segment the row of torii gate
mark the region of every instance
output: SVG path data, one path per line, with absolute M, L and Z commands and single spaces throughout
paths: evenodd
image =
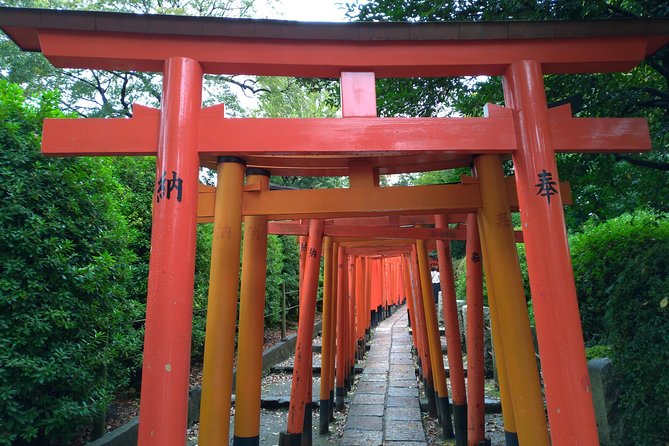
M 57 67 L 163 72 L 164 78 L 161 110 L 136 106 L 131 119 L 45 120 L 42 151 L 48 155 L 155 155 L 157 159 L 139 430 L 139 445 L 184 445 L 186 428 L 196 221 L 215 221 L 201 413 L 201 445 L 227 444 L 242 221 L 245 229 L 241 278 L 234 445 L 258 445 L 266 244 L 268 230 L 307 237 L 300 293 L 300 321 L 286 442 L 299 442 L 311 386 L 311 341 L 320 255 L 325 252 L 322 407 L 329 408 L 344 390 L 358 342 L 369 327 L 371 314 L 406 299 L 414 326 L 413 337 L 426 383 L 434 386 L 436 409 L 447 434 L 452 430 L 434 304 L 428 284 L 426 245 L 435 244 L 439 254 L 457 443 L 475 445 L 482 439 L 481 386 L 475 356 L 469 357 L 469 425 L 464 432 L 465 394 L 447 240 L 467 239 L 468 298 L 472 317 L 481 318 L 481 265 L 486 274 L 507 439 L 525 445 L 597 445 L 598 439 L 562 207 L 569 191 L 559 186 L 555 152 L 646 151 L 651 147 L 644 119 L 573 118 L 568 106 L 548 109 L 543 86 L 543 74 L 618 71 L 629 70 L 669 41 L 667 20 L 573 22 L 401 23 L 309 24 L 286 22 L 0 8 L 0 26 L 23 50 L 40 51 Z M 225 119 L 222 106 L 201 108 L 203 73 L 341 78 L 342 119 Z M 377 118 L 375 79 L 385 77 L 479 76 L 502 76 L 506 107 L 490 105 L 484 118 Z M 520 210 L 541 360 L 546 413 L 531 338 L 509 211 L 516 205 Z M 474 176 L 453 185 L 379 188 L 378 175 L 471 166 Z M 273 175 L 349 176 L 349 189 L 269 191 L 269 172 Z M 218 185 L 215 191 L 197 186 L 201 165 L 218 168 Z M 481 355 L 480 320 L 472 325 L 469 352 Z M 516 176 L 504 179 L 500 160 L 511 155 Z M 465 223 L 465 229 L 449 227 L 449 223 Z

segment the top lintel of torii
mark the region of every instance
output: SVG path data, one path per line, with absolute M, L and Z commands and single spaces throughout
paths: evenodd
M 568 21 L 455 22 L 443 23 L 311 23 L 265 20 L 125 14 L 120 13 L 48 10 L 17 8 L 0 8 L 0 28 L 24 50 L 42 52 L 56 67 L 146 71 L 162 72 L 165 59 L 177 56 L 198 60 L 206 73 L 295 76 L 300 77 L 338 77 L 342 71 L 373 71 L 377 77 L 400 77 L 500 75 L 510 63 L 520 60 L 533 60 L 541 62 L 544 73 L 604 72 L 629 70 L 669 41 L 669 19 L 651 19 Z

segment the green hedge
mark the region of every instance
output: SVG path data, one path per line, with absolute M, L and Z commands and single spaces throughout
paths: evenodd
M 601 224 L 595 221 L 588 222 L 580 232 L 570 237 L 572 259 L 585 341 L 588 346 L 608 343 L 608 331 L 605 325 L 604 317 L 607 303 L 618 282 L 618 278 L 622 271 L 626 269 L 632 259 L 636 258 L 660 241 L 669 239 L 669 219 L 644 211 L 638 211 L 632 214 L 626 214 Z
M 619 403 L 624 429 L 629 445 L 646 446 L 666 445 L 669 441 L 669 364 L 669 307 L 666 302 L 669 295 L 669 239 L 655 239 L 632 257 L 627 257 L 629 264 L 620 273 L 615 282 L 606 306 L 605 323 L 613 353 L 613 367 L 620 386 Z
M 580 233 L 571 236 L 571 250 L 586 345 L 594 346 L 589 350 L 605 350 L 612 357 L 616 379 L 620 387 L 619 402 L 620 415 L 627 437 L 627 444 L 645 446 L 664 445 L 669 439 L 669 424 L 666 420 L 669 409 L 667 397 L 669 393 L 669 311 L 666 305 L 669 287 L 669 218 L 665 215 L 659 215 L 644 211 L 637 211 L 602 223 L 589 222 Z
M 114 178 L 111 161 L 91 158 L 47 159 L 39 153 L 39 138 L 43 118 L 57 115 L 58 96 L 47 94 L 38 99 L 26 101 L 19 87 L 0 80 L 0 258 L 0 445 L 21 444 L 67 444 L 82 425 L 90 424 L 107 406 L 115 389 L 128 380 L 129 364 L 135 363 L 141 340 L 141 328 L 132 323 L 142 315 L 142 304 L 127 297 L 132 288 L 136 255 L 128 248 L 135 234 L 117 205 L 128 189 Z

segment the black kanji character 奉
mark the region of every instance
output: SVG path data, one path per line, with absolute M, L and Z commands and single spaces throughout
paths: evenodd
M 539 183 L 535 184 L 535 187 L 539 188 L 537 195 L 545 196 L 547 198 L 547 202 L 550 204 L 552 194 L 557 196 L 558 192 L 555 188 L 556 183 L 552 177 L 552 173 L 543 169 L 538 175 Z
M 471 257 L 472 262 L 476 263 L 481 261 L 481 257 L 480 253 L 476 252 L 474 252 Z

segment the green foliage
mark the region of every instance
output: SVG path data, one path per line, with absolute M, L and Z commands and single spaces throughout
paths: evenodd
M 565 210 L 568 226 L 575 229 L 594 215 L 603 220 L 616 217 L 632 209 L 643 207 L 669 212 L 669 125 L 669 49 L 665 48 L 628 73 L 549 75 L 544 77 L 548 104 L 570 103 L 577 117 L 646 117 L 652 134 L 653 152 L 641 155 L 566 154 L 558 156 L 560 178 L 571 182 L 575 202 Z M 666 2 L 653 1 L 584 2 L 579 0 L 543 0 L 532 2 L 509 0 L 502 1 L 480 0 L 466 1 L 442 0 L 427 2 L 420 0 L 371 0 L 347 3 L 347 16 L 353 20 L 366 21 L 478 21 L 501 20 L 562 20 L 641 17 L 668 17 L 669 11 Z M 486 103 L 504 104 L 501 77 L 480 78 L 384 79 L 377 81 L 379 114 L 383 116 L 437 116 L 445 114 L 480 116 Z
M 620 385 L 619 404 L 628 444 L 644 446 L 657 446 L 666 444 L 669 439 L 669 424 L 666 419 L 669 408 L 669 348 L 669 308 L 666 304 L 669 286 L 669 238 L 666 230 L 668 226 L 666 218 L 662 225 L 661 235 L 653 240 L 649 240 L 642 249 L 626 253 L 629 265 L 620 272 L 614 283 L 606 309 L 605 323 L 613 353 L 613 367 Z
M 586 358 L 589 360 L 596 358 L 608 358 L 612 357 L 613 353 L 613 349 L 608 345 L 603 345 L 599 344 L 586 348 Z
M 575 234 L 570 238 L 571 252 L 585 340 L 587 345 L 607 344 L 608 336 L 604 320 L 604 316 L 607 304 L 612 292 L 618 287 L 620 274 L 630 265 L 630 261 L 659 243 L 669 239 L 669 218 L 645 211 L 638 211 L 631 214 L 627 214 L 600 224 L 593 220 L 586 225 L 580 233 Z M 640 276 L 643 271 L 639 270 Z
M 0 80 L 0 215 L 0 444 L 66 444 L 79 427 L 88 423 L 105 409 L 115 389 L 127 380 L 129 369 L 141 344 L 141 330 L 132 323 L 141 316 L 142 306 L 128 297 L 127 290 L 132 289 L 136 257 L 130 248 L 134 234 L 118 206 L 118 198 L 127 195 L 127 187 L 115 180 L 111 161 L 87 158 L 67 159 L 46 159 L 38 151 L 42 118 L 57 115 L 58 96 L 48 93 L 26 102 L 19 87 Z
M 201 362 L 204 354 L 204 344 L 206 324 L 206 316 L 210 271 L 211 250 L 213 235 L 213 224 L 200 224 L 197 228 L 197 236 L 196 249 L 193 312 L 191 346 L 191 362 Z
M 88 117 L 115 117 L 131 115 L 133 102 L 156 107 L 160 101 L 162 85 L 162 74 L 152 73 L 71 69 L 56 69 L 39 53 L 26 53 L 19 50 L 14 43 L 2 35 L 0 41 L 0 78 L 19 84 L 31 93 L 51 89 L 58 89 L 61 93 L 60 108 Z M 225 17 L 250 17 L 254 12 L 254 0 L 0 0 L 0 6 L 119 12 L 143 14 L 169 14 Z M 204 99 L 205 105 L 225 103 L 228 116 L 242 115 L 243 111 L 232 88 L 240 88 L 246 93 L 256 93 L 252 81 L 244 81 L 232 76 L 222 76 L 206 75 L 204 79 L 205 94 Z
M 284 269 L 284 247 L 281 239 L 275 235 L 269 235 L 267 242 L 267 270 L 266 281 L 265 322 L 269 325 L 274 325 L 281 321 L 282 286 L 283 280 L 282 273 Z

